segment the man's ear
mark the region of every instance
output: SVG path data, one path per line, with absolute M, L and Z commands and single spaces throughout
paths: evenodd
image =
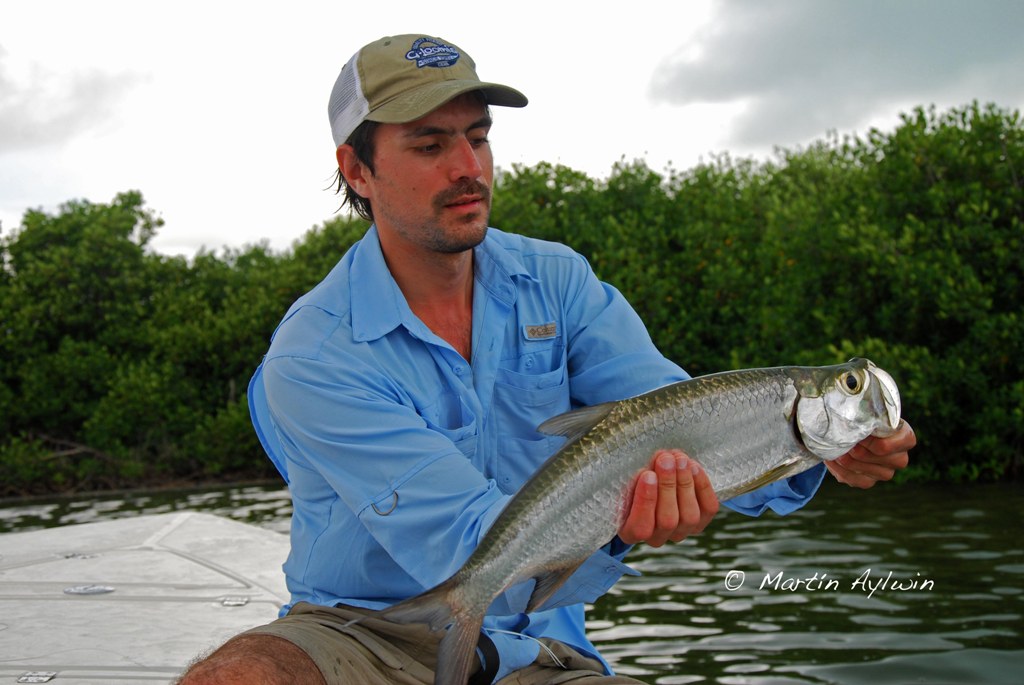
M 352 145 L 344 144 L 337 147 L 336 154 L 339 169 L 347 185 L 358 194 L 363 197 L 370 198 L 369 180 L 372 176 L 372 172 L 357 156 Z

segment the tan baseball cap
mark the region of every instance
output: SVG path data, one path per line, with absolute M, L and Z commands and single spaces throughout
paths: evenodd
M 489 105 L 523 107 L 529 102 L 521 92 L 503 85 L 480 81 L 475 70 L 475 64 L 468 54 L 450 42 L 417 34 L 383 37 L 363 47 L 343 67 L 331 93 L 328 111 L 335 147 L 344 144 L 359 125 L 367 120 L 385 123 L 406 123 L 420 118 L 457 96 L 470 91 L 482 91 Z

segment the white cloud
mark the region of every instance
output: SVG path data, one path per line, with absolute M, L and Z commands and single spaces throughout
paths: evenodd
M 13 64 L 7 51 L 0 45 L 0 155 L 17 150 L 58 145 L 90 130 L 108 125 L 124 93 L 144 79 L 141 75 L 128 72 L 112 74 L 95 69 L 86 69 L 65 73 L 57 72 L 35 62 L 19 65 Z
M 1024 23 L 1024 4 L 1015 0 L 903 0 L 894 3 L 889 0 L 720 0 L 708 31 L 683 55 L 671 55 L 657 68 L 650 86 L 654 99 L 677 105 L 707 102 L 747 102 L 745 113 L 736 119 L 729 140 L 736 145 L 788 144 L 822 136 L 828 129 L 853 129 L 883 114 L 897 115 L 897 109 L 930 104 L 953 106 L 977 99 L 1015 108 L 1024 101 L 1024 49 L 1019 32 Z
M 473 55 L 482 77 L 521 89 L 532 101 L 526 109 L 496 111 L 492 139 L 498 166 L 560 162 L 595 176 L 606 175 L 618 159 L 645 158 L 652 168 L 687 169 L 709 154 L 768 155 L 774 145 L 791 146 L 821 137 L 825 132 L 881 123 L 918 104 L 959 104 L 977 98 L 1019 108 L 1024 86 L 1021 41 L 1012 33 L 1022 25 L 1018 0 L 904 0 L 900 2 L 819 0 L 667 0 L 628 6 L 581 1 L 502 0 L 440 13 L 435 5 L 407 0 L 357 4 L 312 0 L 296 3 L 185 0 L 159 4 L 125 0 L 43 0 L 6 6 L 0 29 L 0 150 L 0 218 L 5 228 L 16 226 L 27 208 L 53 209 L 71 198 L 107 203 L 119 192 L 137 188 L 166 223 L 152 243 L 158 250 L 183 254 L 268 240 L 278 250 L 333 215 L 339 203 L 328 187 L 334 166 L 325 103 L 339 68 L 360 45 L 384 35 L 419 31 L 451 40 Z

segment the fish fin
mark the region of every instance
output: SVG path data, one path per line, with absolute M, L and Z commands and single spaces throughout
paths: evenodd
M 438 661 L 435 673 L 434 685 L 465 685 L 476 662 L 476 650 L 480 637 L 483 619 L 481 614 L 479 617 L 471 617 L 467 620 L 456 619 L 442 639 L 438 651 Z
M 719 498 L 723 501 L 752 491 L 781 479 L 800 473 L 815 465 L 822 460 L 803 456 L 798 456 L 782 463 L 749 482 L 739 485 L 733 491 L 719 493 Z
M 599 423 L 608 415 L 616 403 L 610 402 L 582 408 L 554 416 L 538 426 L 537 431 L 546 435 L 566 437 L 570 442 L 577 440 Z
M 580 561 L 564 567 L 550 571 L 537 577 L 534 589 L 526 608 L 526 613 L 531 613 L 545 603 L 568 579 L 584 562 Z
M 375 616 L 395 623 L 426 623 L 432 631 L 440 630 L 451 622 L 455 609 L 452 603 L 447 581 L 429 591 L 380 610 Z
M 448 627 L 447 632 L 440 642 L 438 650 L 438 661 L 435 672 L 435 685 L 465 685 L 476 662 L 476 652 L 484 615 L 471 616 L 454 605 L 452 594 L 453 581 L 449 580 L 431 590 L 381 610 L 374 616 L 398 623 L 426 623 L 433 632 Z

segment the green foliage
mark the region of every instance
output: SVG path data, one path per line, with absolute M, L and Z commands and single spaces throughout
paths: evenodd
M 992 480 L 1020 477 L 1024 442 L 1024 133 L 1018 113 L 976 104 L 942 113 L 921 108 L 907 115 L 893 133 L 872 130 L 864 138 L 831 138 L 761 163 L 721 156 L 687 171 L 654 172 L 641 161 L 620 162 L 603 181 L 561 166 L 515 167 L 497 179 L 492 221 L 495 226 L 569 244 L 587 256 L 598 275 L 622 290 L 643 318 L 660 348 L 695 375 L 744 366 L 832 363 L 866 355 L 894 375 L 903 393 L 905 413 L 921 442 L 903 479 Z M 367 227 L 361 220 L 335 219 L 310 231 L 288 251 L 278 255 L 259 245 L 186 259 L 155 254 L 147 246 L 159 225 L 135 191 L 106 204 L 70 201 L 54 215 L 29 211 L 17 233 L 0 237 L 0 465 L 5 475 L 0 494 L 111 487 L 170 480 L 274 475 L 249 423 L 245 388 L 280 317 L 296 298 L 321 279 Z
M 640 162 L 618 165 L 606 183 L 594 182 L 564 168 L 543 165 L 502 175 L 492 223 L 509 229 L 569 243 L 587 255 L 599 276 L 618 286 L 636 307 L 662 351 L 696 375 L 730 368 L 797 363 L 825 364 L 865 355 L 893 373 L 904 394 L 905 415 L 915 428 L 921 445 L 905 478 L 969 480 L 1020 477 L 1024 444 L 1024 285 L 1024 133 L 1018 113 L 977 104 L 943 113 L 918 108 L 891 134 L 873 130 L 864 139 L 831 137 L 804 150 L 780 152 L 775 160 L 760 165 L 723 156 L 683 173 L 656 174 Z
M 29 211 L 19 232 L 0 239 L 0 465 L 5 475 L 0 495 L 127 486 L 146 483 L 219 477 L 266 477 L 276 473 L 263 454 L 248 419 L 246 384 L 265 351 L 271 332 L 291 302 L 323 277 L 347 246 L 365 231 L 365 223 L 335 220 L 311 232 L 290 254 L 274 255 L 261 245 L 217 255 L 203 252 L 189 260 L 155 254 L 145 248 L 160 223 L 145 209 L 139 192 L 121 194 L 108 206 L 79 201 L 66 203 L 55 216 Z

